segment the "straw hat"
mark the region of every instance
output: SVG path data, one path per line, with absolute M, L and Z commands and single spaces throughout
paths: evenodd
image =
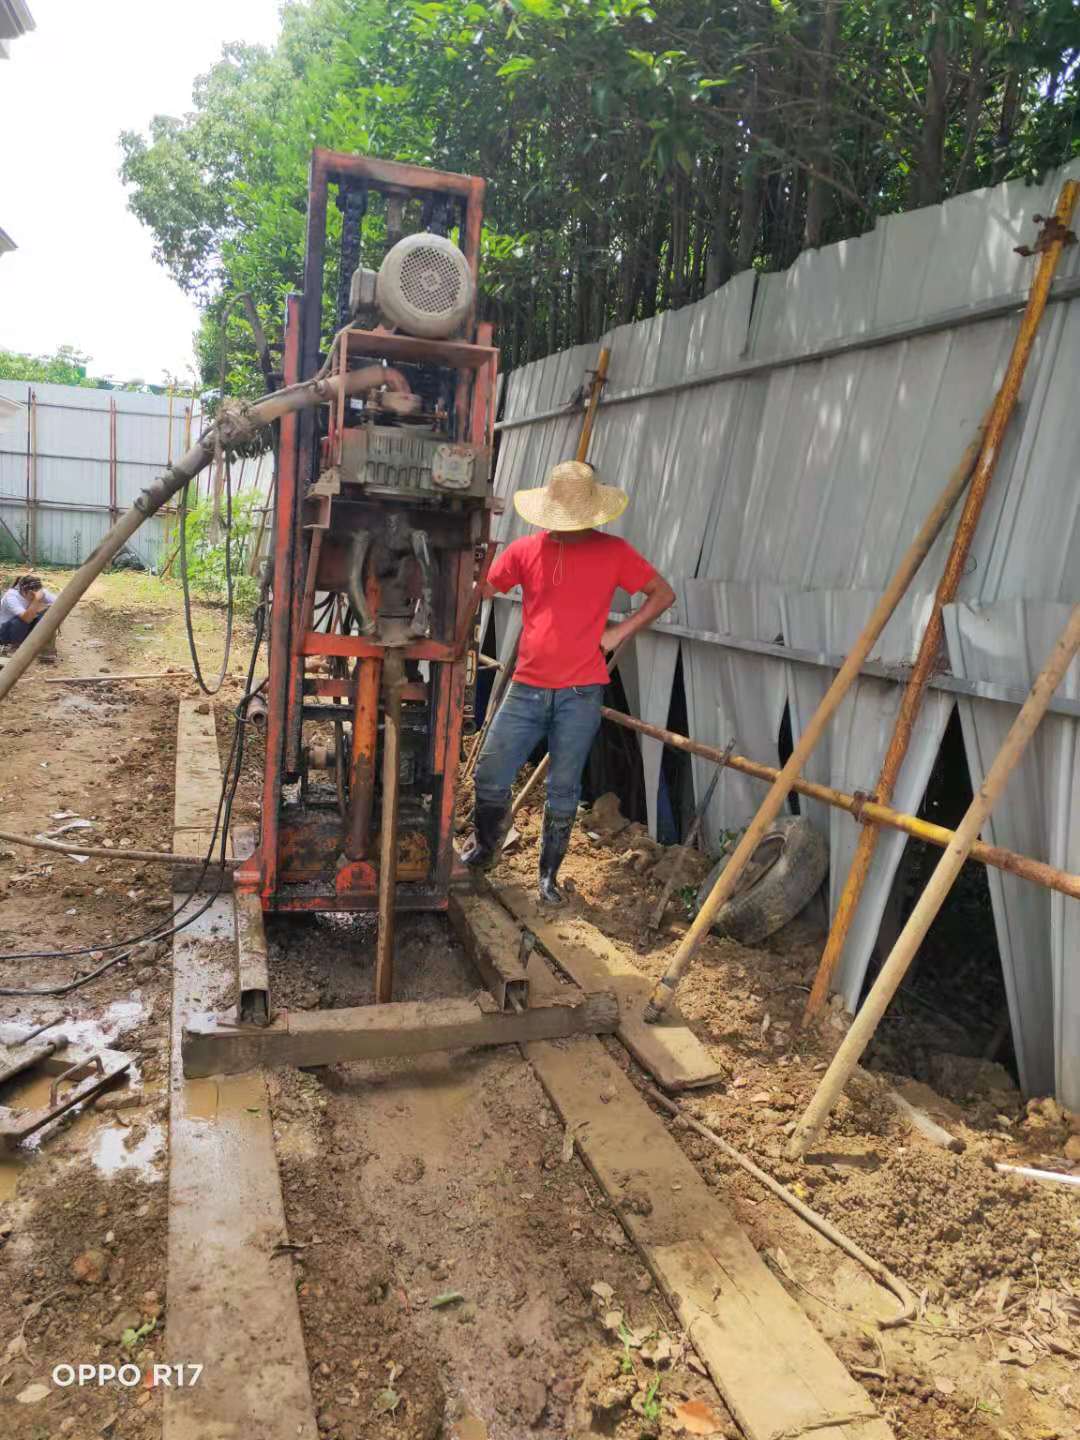
M 514 496 L 515 509 L 530 524 L 548 529 L 566 531 L 582 530 L 613 521 L 624 511 L 629 501 L 627 494 L 616 487 L 599 483 L 591 466 L 578 461 L 565 461 L 553 467 L 544 486 L 516 492 Z

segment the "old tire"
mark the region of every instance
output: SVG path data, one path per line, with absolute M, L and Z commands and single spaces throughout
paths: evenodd
M 828 871 L 829 853 L 828 841 L 803 816 L 777 817 L 763 836 L 744 872 L 735 895 L 721 908 L 712 927 L 714 932 L 747 945 L 756 944 L 773 934 L 802 911 L 819 889 Z M 727 864 L 729 857 L 725 856 L 713 869 L 698 891 L 697 906 L 698 911 Z

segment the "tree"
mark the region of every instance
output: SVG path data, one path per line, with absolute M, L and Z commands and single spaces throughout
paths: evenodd
M 149 384 L 140 378 L 121 382 L 114 381 L 111 377 L 96 377 L 86 374 L 92 358 L 69 345 L 61 345 L 52 356 L 34 356 L 12 351 L 0 350 L 0 378 L 35 383 L 52 383 L 104 390 L 113 390 L 165 395 L 170 388 L 177 388 L 169 378 L 163 385 Z
M 274 49 L 231 46 L 197 85 L 188 115 L 156 118 L 147 137 L 125 134 L 123 171 L 135 213 L 151 228 L 161 262 L 205 306 L 199 349 L 205 383 L 217 384 L 224 305 L 241 290 L 252 294 L 271 340 L 279 340 L 284 293 L 300 285 L 309 154 L 315 144 L 481 174 L 489 179 L 483 274 L 485 311 L 494 321 L 509 365 L 596 336 L 610 326 L 696 300 L 741 268 L 782 269 L 801 249 L 865 232 L 878 217 L 1004 178 L 1034 176 L 1080 152 L 1080 45 L 1075 0 L 691 0 L 309 0 L 291 0 Z M 226 336 L 228 389 L 261 386 L 242 316 L 234 312 Z M 378 211 L 372 206 L 371 260 L 379 259 Z M 336 289 L 334 244 L 328 247 L 327 293 Z M 341 220 L 330 206 L 331 241 Z
M 61 345 L 52 356 L 34 356 L 0 349 L 0 379 L 72 385 L 90 388 L 108 388 L 108 382 L 87 377 L 87 371 L 91 358 L 69 345 Z

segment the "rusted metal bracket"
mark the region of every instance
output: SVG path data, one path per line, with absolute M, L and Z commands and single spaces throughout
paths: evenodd
M 68 1052 L 66 1038 L 60 1034 L 36 1047 L 26 1046 L 29 1056 L 29 1064 L 21 1064 L 20 1041 L 7 1029 L 4 1035 L 4 1058 L 16 1057 L 16 1069 L 7 1065 L 3 1073 L 5 1079 L 31 1068 L 41 1068 L 46 1075 L 53 1077 L 48 1106 L 23 1109 L 0 1105 L 0 1151 L 13 1149 L 29 1137 L 71 1109 L 92 1099 L 117 1082 L 130 1068 L 130 1057 L 119 1052 L 108 1050 L 90 1053 L 84 1051 Z
M 1027 258 L 1051 249 L 1055 245 L 1069 246 L 1075 244 L 1077 240 L 1076 233 L 1062 222 L 1056 215 L 1044 216 L 1037 214 L 1032 218 L 1041 226 L 1039 235 L 1032 247 L 1026 245 L 1014 247 L 1015 253 L 1023 257 Z

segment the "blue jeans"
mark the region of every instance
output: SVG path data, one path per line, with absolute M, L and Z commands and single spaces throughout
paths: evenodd
M 602 684 L 546 689 L 513 682 L 490 728 L 474 774 L 477 802 L 504 806 L 510 803 L 512 780 L 540 741 L 547 738 L 551 760 L 547 780 L 547 803 L 553 813 L 563 817 L 575 817 L 580 797 L 581 777 L 592 743 L 600 727 L 604 688 Z
M 37 617 L 29 624 L 19 617 L 11 616 L 0 624 L 0 645 L 19 646 L 26 639 L 41 617 Z

